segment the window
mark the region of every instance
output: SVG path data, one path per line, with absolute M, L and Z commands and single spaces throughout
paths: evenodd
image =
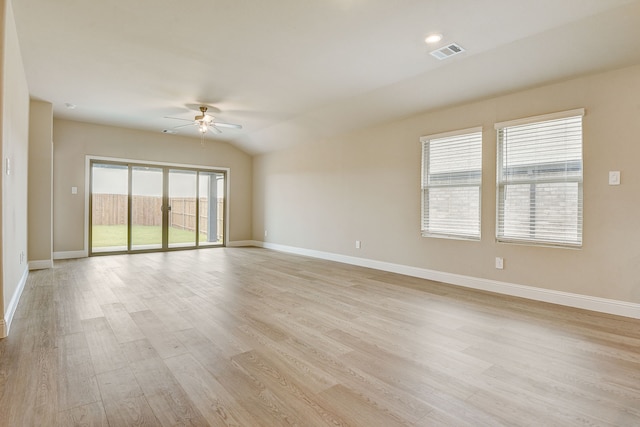
M 482 127 L 453 132 L 423 137 L 421 138 L 423 154 L 422 191 L 422 235 L 426 237 L 444 237 L 480 240 L 480 204 L 482 161 Z
M 498 241 L 521 242 L 567 246 L 582 246 L 582 217 L 583 211 L 582 194 L 583 188 L 582 145 L 582 118 L 585 111 L 581 109 L 543 116 L 496 124 L 498 136 L 497 165 L 497 237 Z

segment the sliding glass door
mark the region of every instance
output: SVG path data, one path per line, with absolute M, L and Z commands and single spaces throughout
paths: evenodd
M 92 161 L 91 166 L 90 221 L 90 254 L 113 253 L 124 253 L 218 246 L 224 246 L 225 240 L 226 172 L 188 168 L 180 168 L 158 165 L 127 164 L 114 162 Z
M 161 249 L 163 245 L 163 179 L 164 172 L 162 168 L 141 166 L 131 166 L 131 242 L 130 249 L 135 251 Z
M 225 174 L 220 172 L 199 172 L 199 193 L 198 197 L 199 207 L 199 223 L 200 237 L 199 242 L 201 246 L 210 245 L 222 245 L 224 242 L 224 202 L 226 200 L 225 193 Z
M 129 169 L 127 165 L 104 163 L 93 163 L 91 169 L 92 184 L 91 191 L 91 208 L 90 215 L 91 249 L 92 253 L 126 251 L 128 247 L 128 195 Z
M 196 245 L 197 214 L 197 172 L 192 170 L 181 170 L 169 169 L 169 176 L 168 189 L 169 205 L 171 208 L 169 216 L 168 241 L 169 248 L 184 247 L 192 247 Z

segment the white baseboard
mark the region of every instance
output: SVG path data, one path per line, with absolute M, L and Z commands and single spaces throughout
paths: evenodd
M 257 241 L 253 241 L 251 245 L 284 252 L 328 260 L 431 280 L 464 287 L 555 304 L 632 318 L 640 319 L 640 304 L 540 288 L 444 272 L 373 260 L 277 244 Z
M 24 272 L 12 297 L 7 308 L 4 319 L 2 320 L 1 331 L 2 335 L 1 338 L 7 337 L 10 331 L 11 324 L 21 296 L 27 281 L 29 270 L 25 268 Z
M 227 242 L 227 247 L 240 247 L 255 246 L 259 246 L 256 241 L 250 240 L 245 240 L 243 241 L 233 241 Z
M 72 259 L 79 258 L 84 258 L 88 257 L 88 255 L 87 251 L 83 250 L 79 251 L 74 251 L 58 252 L 54 252 L 53 255 L 53 259 L 56 260 Z
M 48 269 L 53 268 L 53 260 L 36 260 L 32 261 L 29 261 L 28 265 L 30 271 L 35 270 Z

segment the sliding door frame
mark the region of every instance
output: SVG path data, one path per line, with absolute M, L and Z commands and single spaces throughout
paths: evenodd
M 95 256 L 121 254 L 186 250 L 223 247 L 227 246 L 229 239 L 230 176 L 230 168 L 187 164 L 161 162 L 132 159 L 87 155 L 85 159 L 85 204 L 84 227 L 84 251 L 87 256 Z M 199 172 L 213 172 L 225 174 L 225 192 L 223 202 L 224 227 L 222 243 L 217 245 L 208 245 L 200 246 L 199 237 L 199 193 L 196 189 L 196 203 L 197 209 L 196 222 L 197 226 L 194 246 L 169 248 L 168 243 L 168 227 L 169 215 L 165 210 L 168 204 L 168 179 L 163 179 L 163 229 L 167 229 L 167 233 L 163 232 L 163 238 L 162 249 L 144 250 L 131 250 L 131 183 L 132 166 L 146 166 L 166 169 L 174 169 L 193 170 Z M 128 166 L 128 183 L 129 189 L 128 200 L 127 251 L 114 251 L 93 253 L 91 243 L 91 233 L 92 167 L 93 163 L 101 163 Z M 168 173 L 163 172 L 163 176 L 168 177 Z M 199 186 L 199 178 L 195 184 Z

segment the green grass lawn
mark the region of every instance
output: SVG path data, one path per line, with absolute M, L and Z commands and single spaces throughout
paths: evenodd
M 92 228 L 92 247 L 97 248 L 119 246 L 127 246 L 127 227 L 124 225 L 94 225 Z M 162 240 L 161 226 L 132 226 L 132 240 L 134 245 L 146 245 L 161 244 Z M 195 233 L 177 228 L 170 228 L 169 233 L 170 243 L 187 243 L 194 242 L 195 238 Z M 200 241 L 205 242 L 207 238 L 206 235 L 201 233 L 200 236 Z

